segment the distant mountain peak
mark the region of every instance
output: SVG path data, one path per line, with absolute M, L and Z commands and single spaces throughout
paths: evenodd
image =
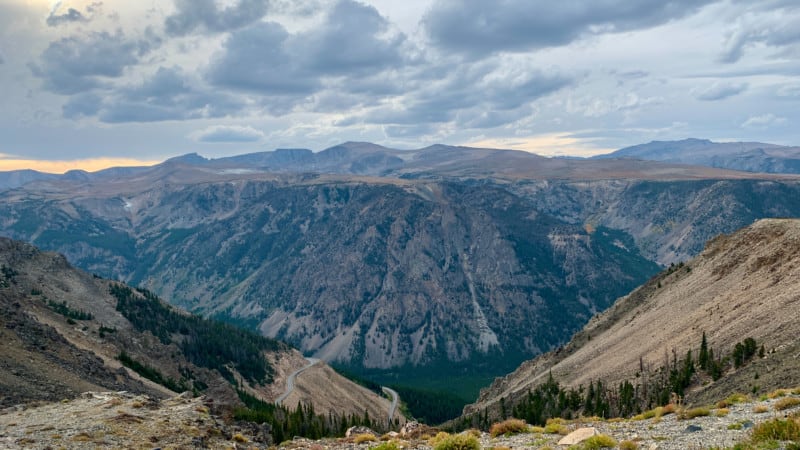
M 199 165 L 208 163 L 210 160 L 202 156 L 195 152 L 190 153 L 168 159 L 165 163 L 182 163 L 186 164 Z

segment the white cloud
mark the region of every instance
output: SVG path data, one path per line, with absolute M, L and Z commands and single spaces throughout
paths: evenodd
M 742 128 L 751 129 L 764 129 L 769 128 L 773 126 L 782 124 L 786 122 L 786 118 L 777 116 L 771 113 L 755 116 L 749 117 L 746 121 L 741 124 Z
M 726 99 L 737 95 L 745 91 L 748 87 L 747 83 L 714 82 L 713 84 L 705 88 L 699 89 L 694 89 L 692 92 L 697 100 L 708 101 L 716 101 Z
M 263 140 L 265 136 L 263 132 L 255 129 L 249 126 L 231 126 L 219 125 L 217 126 L 211 126 L 205 129 L 194 132 L 189 135 L 192 140 L 205 143 L 235 143 L 258 142 Z

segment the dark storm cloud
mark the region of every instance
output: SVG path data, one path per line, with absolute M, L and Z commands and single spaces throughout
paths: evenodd
M 515 52 L 547 47 L 566 45 L 575 40 L 587 35 L 626 31 L 656 26 L 693 13 L 714 0 L 637 0 L 586 0 L 564 1 L 540 0 L 501 0 L 497 1 L 473 0 L 437 0 L 423 20 L 424 27 L 432 42 L 445 51 L 454 51 L 475 56 L 484 55 L 496 52 Z
M 213 32 L 225 32 L 241 28 L 257 22 L 265 16 L 269 8 L 269 0 L 240 0 L 235 6 L 219 7 L 214 0 L 175 0 L 176 13 L 166 18 L 165 23 L 165 30 L 172 35 L 183 35 L 188 34 L 198 29 L 202 29 Z
M 371 71 L 399 65 L 404 59 L 401 47 L 406 37 L 399 33 L 384 38 L 390 30 L 389 22 L 373 7 L 348 0 L 338 2 L 326 17 L 322 25 L 310 32 L 300 35 L 292 42 L 297 54 L 305 57 L 304 65 L 313 71 L 325 74 L 347 74 L 352 75 L 354 71 Z
M 213 59 L 206 75 L 207 80 L 215 86 L 251 92 L 268 98 L 267 107 L 273 113 L 289 112 L 294 105 L 308 101 L 308 97 L 332 85 L 349 93 L 397 92 L 381 80 L 377 80 L 377 75 L 389 70 L 402 67 L 405 61 L 403 47 L 406 37 L 399 33 L 392 33 L 388 23 L 375 8 L 347 0 L 337 2 L 319 26 L 310 31 L 291 34 L 278 23 L 260 22 L 234 32 L 225 41 L 223 51 Z M 344 82 L 337 82 L 335 78 L 344 78 Z
M 294 56 L 287 49 L 287 41 L 290 35 L 281 24 L 263 22 L 235 32 L 225 41 L 223 53 L 212 62 L 207 77 L 212 84 L 235 89 L 253 91 L 268 95 L 306 95 L 318 89 L 320 85 L 318 80 L 312 77 L 299 65 Z
M 86 17 L 79 11 L 73 8 L 69 8 L 67 13 L 59 15 L 52 13 L 48 16 L 46 20 L 46 24 L 51 27 L 55 27 L 63 24 L 72 23 L 84 23 L 90 20 Z
M 90 90 L 98 87 L 102 84 L 101 77 L 114 78 L 122 76 L 124 69 L 137 63 L 142 55 L 149 51 L 151 45 L 144 41 L 130 41 L 120 32 L 113 34 L 106 32 L 93 32 L 83 37 L 68 37 L 52 42 L 40 57 L 38 62 L 29 65 L 34 74 L 43 79 L 45 89 L 60 94 L 73 94 Z
M 231 95 L 196 86 L 180 69 L 160 67 L 154 75 L 138 85 L 122 87 L 101 97 L 93 92 L 74 96 L 63 106 L 63 115 L 69 118 L 97 116 L 100 121 L 108 123 L 137 122 L 154 122 L 168 120 L 184 120 L 202 118 L 215 118 L 229 116 L 241 111 L 244 106 L 242 102 Z

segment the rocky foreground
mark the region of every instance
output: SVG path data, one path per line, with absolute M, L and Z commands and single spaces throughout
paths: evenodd
M 381 445 L 383 450 L 402 449 L 429 449 L 435 447 L 437 431 L 411 422 L 400 432 L 376 437 L 364 431 L 352 433 L 349 438 L 313 440 L 299 438 L 281 443 L 272 443 L 266 427 L 250 424 L 233 423 L 212 415 L 204 399 L 181 396 L 166 400 L 156 400 L 146 396 L 124 393 L 93 393 L 89 392 L 76 399 L 49 404 L 16 406 L 0 411 L 0 449 L 48 449 L 117 448 L 152 449 L 234 448 L 331 449 L 370 449 Z M 494 437 L 486 433 L 465 432 L 477 437 L 481 448 L 510 448 L 543 449 L 590 448 L 575 438 L 576 430 L 590 434 L 604 434 L 613 438 L 619 448 L 657 449 L 662 450 L 725 448 L 747 440 L 758 425 L 776 418 L 795 417 L 800 413 L 800 389 L 778 393 L 771 398 L 730 400 L 708 408 L 693 411 L 706 415 L 681 419 L 691 410 L 684 410 L 651 417 L 625 420 L 581 420 L 551 423 L 545 428 L 528 427 L 525 432 Z M 777 442 L 768 448 L 797 448 L 795 443 Z

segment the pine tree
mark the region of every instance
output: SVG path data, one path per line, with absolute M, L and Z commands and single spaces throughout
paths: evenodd
M 699 355 L 698 356 L 698 364 L 701 369 L 705 371 L 708 370 L 709 361 L 709 357 L 707 340 L 705 331 L 703 331 L 702 338 Z

